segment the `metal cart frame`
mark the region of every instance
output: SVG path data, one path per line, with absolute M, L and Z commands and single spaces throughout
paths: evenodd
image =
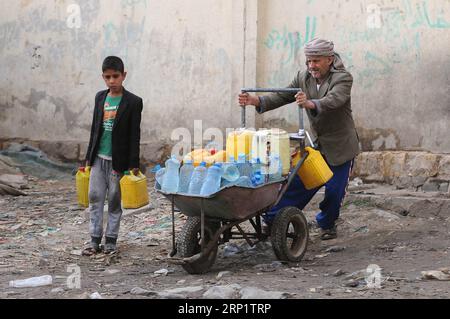
M 265 240 L 270 236 L 275 254 L 281 260 L 296 262 L 300 261 L 306 251 L 309 236 L 307 222 L 302 211 L 295 207 L 285 207 L 276 216 L 271 227 L 270 234 L 263 232 L 261 216 L 272 209 L 281 199 L 309 154 L 305 151 L 305 137 L 313 144 L 303 125 L 303 109 L 299 107 L 299 134 L 291 134 L 289 139 L 299 141 L 301 158 L 293 170 L 289 173 L 288 177 L 253 188 L 234 186 L 227 187 L 208 197 L 165 193 L 160 190 L 156 190 L 170 200 L 172 204 L 172 251 L 169 255 L 169 261 L 181 265 L 188 273 L 195 274 L 207 272 L 215 261 L 219 245 L 234 239 L 245 239 L 249 245 L 253 246 L 260 241 Z M 241 92 L 286 92 L 295 93 L 300 92 L 301 88 L 243 88 Z M 178 237 L 178 243 L 175 232 L 175 206 L 181 212 L 188 217 L 187 221 Z M 239 225 L 247 221 L 251 223 L 255 231 L 247 232 Z M 245 127 L 245 106 L 242 106 L 241 121 L 242 127 Z M 238 231 L 233 231 L 234 227 Z

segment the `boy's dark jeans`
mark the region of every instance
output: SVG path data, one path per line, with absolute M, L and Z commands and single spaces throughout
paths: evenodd
M 105 198 L 108 197 L 108 221 L 105 236 L 109 238 L 117 239 L 119 233 L 120 223 L 122 212 L 121 203 L 120 180 L 123 175 L 113 171 L 112 166 L 112 161 L 107 160 L 97 157 L 94 162 L 91 171 L 89 189 L 90 213 L 90 235 L 94 238 L 102 238 L 103 234 L 103 217 Z

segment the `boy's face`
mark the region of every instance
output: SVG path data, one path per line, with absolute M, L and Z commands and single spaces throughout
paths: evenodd
M 126 77 L 127 73 L 127 72 L 121 73 L 123 72 L 112 70 L 113 69 L 108 69 L 103 72 L 103 78 L 105 82 L 105 83 L 112 93 L 121 91 L 122 87 L 122 85 Z

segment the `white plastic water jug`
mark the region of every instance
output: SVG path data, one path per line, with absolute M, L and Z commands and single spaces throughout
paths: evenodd
M 289 134 L 285 131 L 277 128 L 269 130 L 261 130 L 257 132 L 253 135 L 251 154 L 252 159 L 254 162 L 258 158 L 260 159 L 262 166 L 269 165 L 270 163 L 270 159 L 277 155 L 278 155 L 281 161 L 282 165 L 282 175 L 288 175 L 290 168 L 290 145 Z

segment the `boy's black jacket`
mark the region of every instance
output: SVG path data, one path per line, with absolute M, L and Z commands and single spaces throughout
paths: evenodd
M 112 166 L 115 171 L 122 173 L 131 168 L 139 168 L 140 127 L 142 108 L 143 110 L 143 102 L 141 98 L 124 89 L 122 98 L 116 116 L 113 127 L 112 136 Z M 87 151 L 86 158 L 92 166 L 97 155 L 102 131 L 104 108 L 104 104 L 109 90 L 98 92 L 95 98 L 95 104 L 89 144 Z

